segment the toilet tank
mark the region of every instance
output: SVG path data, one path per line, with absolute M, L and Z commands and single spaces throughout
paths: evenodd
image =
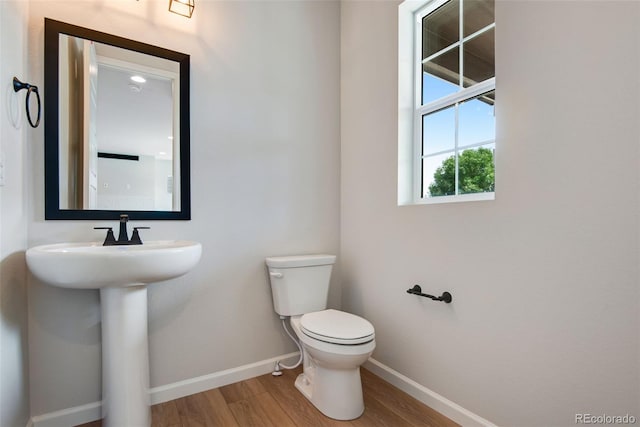
M 275 312 L 282 316 L 293 316 L 326 309 L 332 267 L 335 262 L 336 255 L 312 255 L 273 257 L 266 258 L 266 263 L 268 267 Z

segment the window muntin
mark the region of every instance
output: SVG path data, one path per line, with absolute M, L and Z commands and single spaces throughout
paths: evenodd
M 495 117 L 494 113 L 495 89 L 494 31 L 494 0 L 433 0 L 416 13 L 416 59 L 418 73 L 414 125 L 417 130 L 414 145 L 419 151 L 417 158 L 421 161 L 414 170 L 420 174 L 416 179 L 418 186 L 418 198 L 424 201 L 440 196 L 456 196 L 472 193 L 493 193 L 495 186 L 493 156 L 495 145 Z M 473 165 L 479 161 L 484 162 L 482 167 Z M 442 173 L 436 177 L 440 167 Z M 476 151 L 464 154 L 468 150 Z

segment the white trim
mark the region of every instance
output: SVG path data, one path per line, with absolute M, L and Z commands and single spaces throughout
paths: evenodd
M 152 405 L 176 399 L 182 397 L 227 385 L 266 374 L 272 372 L 277 361 L 288 362 L 299 357 L 299 352 L 295 352 L 284 355 L 226 370 L 162 386 L 152 388 L 150 391 L 150 399 Z
M 74 426 L 101 419 L 101 414 L 102 402 L 94 402 L 91 403 L 48 413 L 32 417 L 30 422 L 33 427 L 49 427 L 70 426 Z
M 150 401 L 152 405 L 176 399 L 259 376 L 272 372 L 276 362 L 280 361 L 287 363 L 299 357 L 299 352 L 295 352 L 276 357 L 194 378 L 156 387 L 150 389 Z M 78 425 L 101 419 L 102 405 L 100 401 L 31 417 L 27 427 L 54 427 Z
M 491 139 L 493 140 L 488 140 L 457 147 L 457 152 L 462 152 L 466 150 L 481 147 L 488 145 L 495 144 L 495 139 Z M 450 153 L 454 156 L 456 149 L 448 149 L 440 151 L 423 155 L 421 159 L 426 159 L 432 157 L 440 156 L 441 155 Z
M 414 151 L 414 130 L 415 78 L 414 51 L 415 47 L 414 24 L 414 12 L 426 3 L 422 0 L 406 0 L 398 6 L 398 26 L 399 30 L 398 49 L 398 160 L 398 205 L 411 204 L 414 198 L 414 169 L 418 166 Z
M 439 4 L 443 4 L 448 0 L 404 0 L 399 6 L 400 12 L 410 14 L 413 20 L 413 16 L 416 15 L 421 18 L 425 16 L 430 11 L 419 11 L 422 7 L 426 8 L 429 3 L 436 1 L 439 1 Z
M 441 98 L 424 105 L 416 107 L 416 115 L 420 116 L 452 106 L 457 103 L 461 103 L 480 96 L 490 92 L 495 91 L 495 76 L 482 82 Z
M 374 359 L 370 358 L 363 366 L 370 371 L 413 397 L 431 408 L 446 416 L 455 422 L 466 427 L 497 427 L 495 424 L 479 416 L 418 383 L 403 375 L 389 367 Z
M 420 25 L 423 18 L 443 5 L 450 0 L 423 0 L 416 3 L 420 3 L 419 9 L 415 9 L 414 13 L 416 17 L 416 22 Z
M 156 77 L 171 80 L 175 82 L 179 82 L 179 72 L 168 70 L 161 68 L 115 58 L 97 55 L 97 61 L 99 65 L 102 65 L 107 67 L 114 68 L 120 71 L 135 71 Z
M 480 193 L 459 194 L 457 195 L 441 196 L 425 197 L 421 199 L 414 202 L 413 204 L 418 205 L 438 204 L 447 203 L 467 202 L 486 201 L 495 200 L 495 192 L 482 192 Z

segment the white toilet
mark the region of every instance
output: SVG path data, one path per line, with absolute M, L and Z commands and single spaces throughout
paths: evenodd
M 336 257 L 332 255 L 307 255 L 303 256 L 270 257 L 265 259 L 268 266 L 275 310 L 282 318 L 290 316 L 290 323 L 302 346 L 303 352 L 303 373 L 298 376 L 295 383 L 297 389 L 326 416 L 339 420 L 349 420 L 357 418 L 363 413 L 364 407 L 360 374 L 360 365 L 369 358 L 375 347 L 375 337 L 373 325 L 363 318 L 344 312 L 326 308 L 331 272 Z

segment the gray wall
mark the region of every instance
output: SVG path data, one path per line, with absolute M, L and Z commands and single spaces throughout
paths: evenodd
M 27 276 L 24 255 L 27 239 L 26 207 L 28 203 L 25 181 L 25 158 L 28 128 L 24 111 L 25 92 L 14 94 L 11 84 L 14 75 L 23 81 L 36 82 L 26 66 L 28 3 L 24 1 L 1 1 L 0 6 L 0 86 L 0 151 L 3 162 L 4 185 L 0 187 L 0 425 L 8 427 L 25 427 L 29 417 L 29 404 L 27 342 Z
M 283 332 L 273 308 L 264 262 L 264 256 L 321 252 L 337 253 L 339 244 L 339 3 L 330 1 L 280 2 L 199 2 L 191 20 L 166 12 L 166 1 L 111 2 L 85 1 L 80 8 L 77 1 L 31 1 L 30 6 L 30 63 L 34 79 L 42 81 L 43 17 L 48 17 L 191 54 L 191 116 L 192 222 L 136 222 L 153 227 L 143 234 L 146 239 L 192 239 L 203 243 L 203 257 L 198 267 L 183 278 L 150 286 L 149 309 L 151 383 L 153 387 L 209 374 L 291 352 L 295 349 Z M 100 333 L 98 292 L 59 289 L 31 281 L 29 305 L 31 392 L 31 414 L 36 415 L 100 400 Z M 66 241 L 91 241 L 104 237 L 91 228 L 113 222 L 43 221 L 42 133 L 32 133 L 29 166 L 34 203 L 29 213 L 29 245 Z M 335 279 L 330 303 L 337 307 L 341 291 Z
M 639 238 L 640 46 L 639 42 L 640 2 L 500 1 L 496 3 L 497 147 L 496 151 L 496 201 L 407 207 L 397 207 L 397 2 L 345 1 L 341 7 L 342 85 L 341 248 L 343 279 L 343 307 L 366 317 L 376 326 L 376 359 L 419 383 L 500 426 L 573 426 L 576 413 L 640 416 L 639 329 Z M 448 290 L 454 295 L 452 305 L 436 303 L 404 293 L 415 283 L 436 294 Z

